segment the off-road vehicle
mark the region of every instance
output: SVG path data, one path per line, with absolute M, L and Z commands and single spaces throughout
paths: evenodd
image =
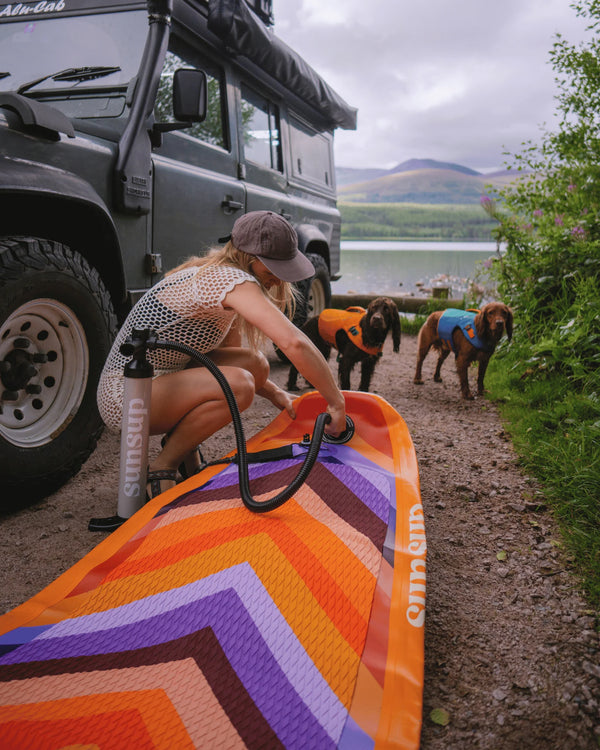
M 0 5 L 0 512 L 47 496 L 76 473 L 94 448 L 102 427 L 95 400 L 98 377 L 117 329 L 135 300 L 167 270 L 192 254 L 204 252 L 228 234 L 236 218 L 244 212 L 268 208 L 288 217 L 297 230 L 301 248 L 313 262 L 316 276 L 301 288 L 307 303 L 300 306 L 300 319 L 328 305 L 331 279 L 339 272 L 340 217 L 337 208 L 332 144 L 335 128 L 356 128 L 356 113 L 293 51 L 273 34 L 270 0 L 34 0 Z

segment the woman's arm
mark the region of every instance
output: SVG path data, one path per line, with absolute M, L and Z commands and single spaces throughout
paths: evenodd
M 262 352 L 254 351 L 246 347 L 237 346 L 222 346 L 207 353 L 208 357 L 219 367 L 227 366 L 232 367 L 240 367 L 251 372 L 255 380 L 256 394 L 268 400 L 275 406 L 281 410 L 285 409 L 293 420 L 296 415 L 293 406 L 293 397 L 274 383 L 268 379 L 269 371 L 269 362 Z
M 324 357 L 304 333 L 297 328 L 293 323 L 266 298 L 257 285 L 251 282 L 245 282 L 238 285 L 226 295 L 223 302 L 224 306 L 233 309 L 241 315 L 251 324 L 263 332 L 285 355 L 296 367 L 301 374 L 317 389 L 326 401 L 332 421 L 326 428 L 327 434 L 338 435 L 346 429 L 344 398 Z

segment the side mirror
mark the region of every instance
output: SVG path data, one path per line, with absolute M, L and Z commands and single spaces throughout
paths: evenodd
M 207 83 L 206 74 L 200 70 L 182 68 L 175 71 L 173 81 L 173 110 L 176 121 L 190 123 L 201 122 L 205 119 L 207 112 Z

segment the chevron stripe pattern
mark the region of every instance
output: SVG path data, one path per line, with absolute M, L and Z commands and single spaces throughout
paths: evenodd
M 54 750 L 58 748 L 292 748 L 374 748 L 385 709 L 387 673 L 394 607 L 390 603 L 397 545 L 397 480 L 393 447 L 389 438 L 385 453 L 352 445 L 324 445 L 306 482 L 284 506 L 269 514 L 251 514 L 239 498 L 237 466 L 233 464 L 206 471 L 153 501 L 98 547 L 55 587 L 69 590 L 44 609 L 54 594 L 51 587 L 14 614 L 18 624 L 0 637 L 0 746 L 4 749 Z M 255 500 L 266 499 L 288 486 L 302 464 L 303 448 L 293 458 L 250 465 L 250 486 Z M 273 447 L 269 427 L 250 448 Z M 315 405 L 309 398 L 308 420 L 312 419 Z M 281 428 L 275 428 L 275 443 L 281 444 Z M 422 627 L 415 642 L 422 653 Z

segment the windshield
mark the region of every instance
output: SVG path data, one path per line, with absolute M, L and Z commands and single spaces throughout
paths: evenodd
M 28 90 L 27 95 L 34 96 L 39 92 L 60 89 L 87 89 L 126 86 L 137 73 L 148 28 L 148 21 L 146 11 L 128 11 L 115 13 L 31 20 L 22 22 L 0 23 L 0 89 L 16 91 L 22 86 L 40 79 L 45 79 Z M 72 80 L 44 78 L 60 71 L 95 67 L 107 68 L 115 72 L 93 78 L 79 76 Z

